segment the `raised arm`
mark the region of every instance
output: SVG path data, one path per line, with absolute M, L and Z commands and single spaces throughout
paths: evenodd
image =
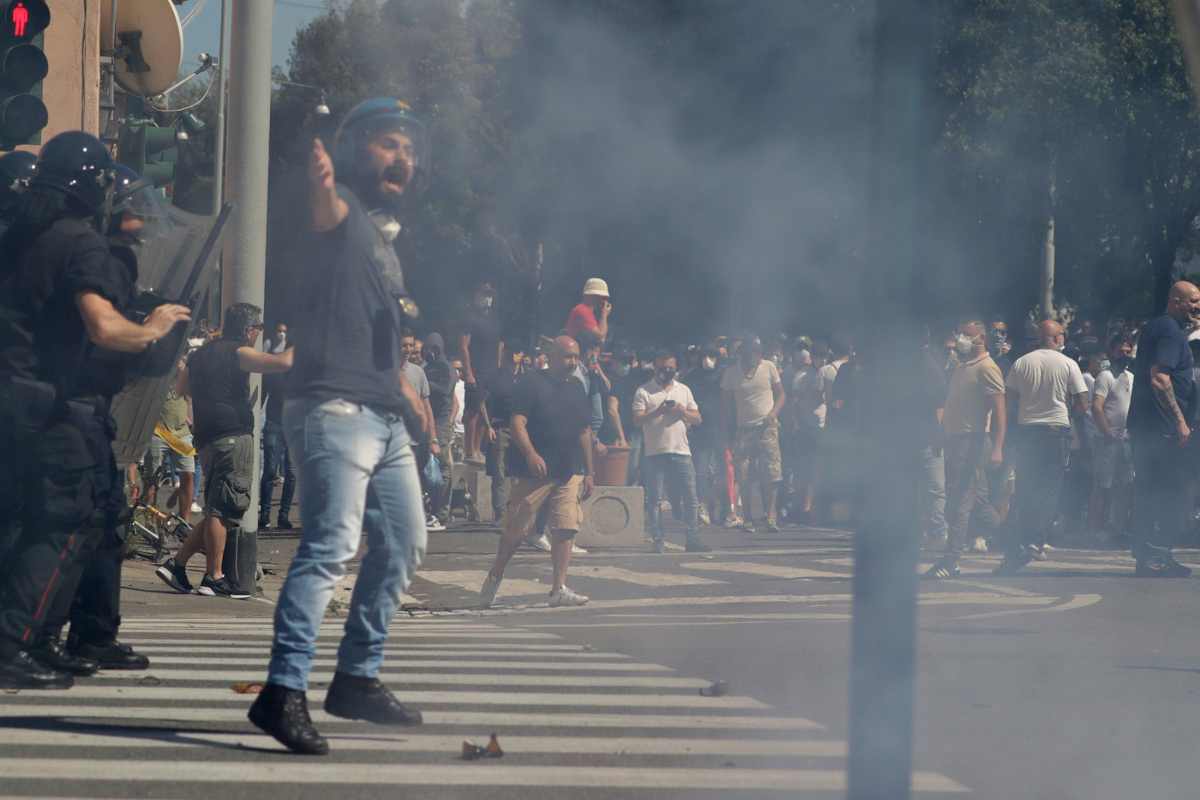
M 237 349 L 239 368 L 245 372 L 264 374 L 269 374 L 285 372 L 293 368 L 294 348 L 290 347 L 280 354 L 273 354 L 260 351 L 248 346 L 244 346 Z
M 345 220 L 349 212 L 348 203 L 337 194 L 333 163 L 320 138 L 314 138 L 310 158 L 309 171 L 311 220 L 314 232 L 325 232 L 335 229 Z

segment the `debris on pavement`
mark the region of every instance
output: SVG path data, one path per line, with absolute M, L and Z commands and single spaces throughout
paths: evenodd
M 711 683 L 708 687 L 704 687 L 699 690 L 700 695 L 706 697 L 719 697 L 727 695 L 730 689 L 728 682 L 724 680 L 718 680 Z
M 470 761 L 488 758 L 500 758 L 505 755 L 499 744 L 496 733 L 492 733 L 487 746 L 480 746 L 470 741 L 464 741 L 462 745 L 462 759 Z
M 162 686 L 163 680 L 153 675 L 145 675 L 137 681 L 139 685 L 146 686 Z

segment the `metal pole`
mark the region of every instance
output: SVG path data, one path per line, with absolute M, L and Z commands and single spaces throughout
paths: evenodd
M 214 201 L 211 213 L 218 214 L 223 202 L 225 147 L 226 127 L 227 81 L 230 65 L 230 37 L 232 22 L 232 0 L 221 0 L 220 44 L 219 49 L 219 68 L 215 77 L 217 97 L 216 118 L 214 137 L 214 174 L 213 195 Z
M 933 408 L 921 408 L 918 371 L 910 367 L 920 358 L 921 254 L 921 227 L 930 214 L 922 207 L 923 163 L 936 138 L 930 110 L 935 64 L 928 43 L 933 40 L 935 16 L 923 0 L 877 0 L 875 5 L 874 86 L 870 175 L 870 261 L 863 273 L 860 300 L 876 312 L 869 317 L 860 352 L 856 457 L 861 469 L 860 519 L 855 542 L 849 717 L 848 799 L 853 800 L 906 800 L 911 796 L 912 742 L 916 661 L 916 574 L 919 552 L 916 475 L 920 472 L 920 421 L 933 415 Z
M 253 2 L 229 3 L 232 7 L 228 83 L 228 162 L 231 166 L 228 192 L 235 205 L 231 235 L 222 274 L 221 301 L 224 307 L 241 302 L 264 306 L 268 183 L 268 159 L 271 92 L 271 41 L 273 2 Z M 255 425 L 255 467 L 251 474 L 251 501 L 238 535 L 228 537 L 236 542 L 234 552 L 226 551 L 227 573 L 234 565 L 236 580 L 245 588 L 253 590 L 258 509 L 259 427 Z M 257 407 L 261 389 L 260 379 L 251 375 L 251 395 Z

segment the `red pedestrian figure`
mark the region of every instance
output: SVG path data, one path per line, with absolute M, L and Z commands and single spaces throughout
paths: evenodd
M 12 7 L 10 16 L 13 27 L 13 35 L 16 37 L 24 37 L 29 17 L 29 13 L 23 2 L 18 2 Z

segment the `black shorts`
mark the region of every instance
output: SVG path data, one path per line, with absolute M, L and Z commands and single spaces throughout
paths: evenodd
M 467 384 L 465 388 L 465 414 L 470 415 L 478 413 L 486 401 L 489 394 L 486 383 L 480 378 L 475 385 Z

